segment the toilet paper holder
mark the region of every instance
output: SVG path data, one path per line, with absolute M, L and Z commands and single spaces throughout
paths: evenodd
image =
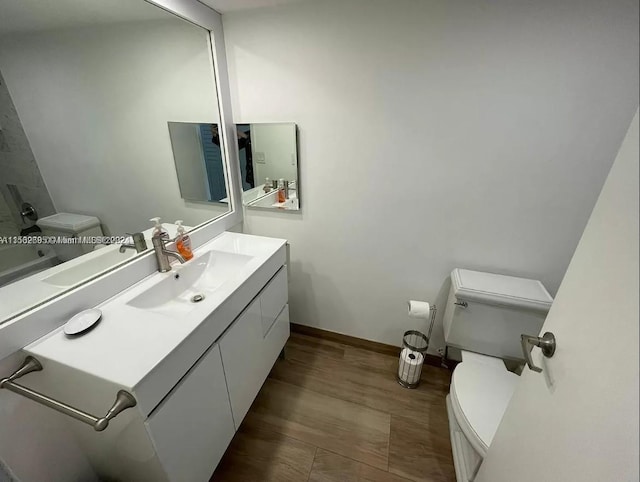
M 399 384 L 404 387 L 412 389 L 417 388 L 420 382 L 422 367 L 426 358 L 430 340 L 436 316 L 436 309 L 435 305 L 429 305 L 429 316 L 430 320 L 429 324 L 428 335 L 416 330 L 409 330 L 404 333 L 399 360 L 398 372 L 396 377 Z

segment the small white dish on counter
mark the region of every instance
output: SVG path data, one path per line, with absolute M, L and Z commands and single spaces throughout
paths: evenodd
M 73 316 L 64 326 L 64 333 L 68 335 L 77 335 L 86 331 L 93 327 L 102 317 L 102 312 L 98 309 L 87 309 Z

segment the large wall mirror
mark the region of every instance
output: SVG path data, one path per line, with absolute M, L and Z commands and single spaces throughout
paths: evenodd
M 247 207 L 262 209 L 273 209 L 291 212 L 299 211 L 300 205 L 299 165 L 298 159 L 297 128 L 295 123 L 253 123 L 251 124 L 236 124 L 236 128 L 243 195 L 243 202 Z
M 183 220 L 186 227 L 194 227 L 229 212 L 229 183 L 222 151 L 218 148 L 216 161 L 208 162 L 206 175 L 187 179 L 192 185 L 188 192 L 183 189 L 184 173 L 176 170 L 172 148 L 173 133 L 167 125 L 189 126 L 191 134 L 213 131 L 220 124 L 210 32 L 142 0 L 55 0 L 0 0 L 0 324 L 21 312 L 135 257 L 138 250 L 122 245 L 128 233 L 142 232 L 150 239 L 151 217 L 160 216 L 171 234 L 175 234 L 175 220 Z M 84 241 L 77 244 L 50 244 L 61 237 Z M 195 192 L 207 194 L 202 203 Z

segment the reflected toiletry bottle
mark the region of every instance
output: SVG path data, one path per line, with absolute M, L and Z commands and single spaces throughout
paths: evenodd
M 168 233 L 164 228 L 161 223 L 161 218 L 159 217 L 155 217 L 150 219 L 150 221 L 155 223 L 154 225 L 154 229 L 152 235 L 153 237 L 157 236 L 169 239 L 169 235 Z
M 278 203 L 284 203 L 286 200 L 284 189 L 284 185 L 285 181 L 284 179 L 280 179 L 278 184 L 278 188 L 277 199 Z
M 184 229 L 182 220 L 176 220 L 175 223 L 177 226 L 176 249 L 182 255 L 185 260 L 189 260 L 193 258 L 193 254 L 190 237 L 186 234 Z
M 268 177 L 266 177 L 263 189 L 265 193 L 268 193 L 271 189 L 271 183 Z

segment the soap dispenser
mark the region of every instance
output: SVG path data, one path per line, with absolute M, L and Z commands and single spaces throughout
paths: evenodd
M 150 219 L 150 221 L 155 223 L 154 225 L 154 229 L 152 235 L 152 237 L 160 237 L 164 238 L 169 239 L 169 235 L 168 233 L 164 228 L 161 223 L 161 218 L 159 217 L 155 217 Z
M 190 237 L 185 233 L 185 229 L 182 224 L 183 224 L 183 220 L 176 220 L 175 223 L 177 227 L 176 248 L 185 260 L 189 260 L 193 258 L 193 254 Z
M 280 179 L 278 183 L 277 201 L 278 203 L 282 203 L 286 202 L 285 189 L 285 182 L 287 182 L 283 179 Z

